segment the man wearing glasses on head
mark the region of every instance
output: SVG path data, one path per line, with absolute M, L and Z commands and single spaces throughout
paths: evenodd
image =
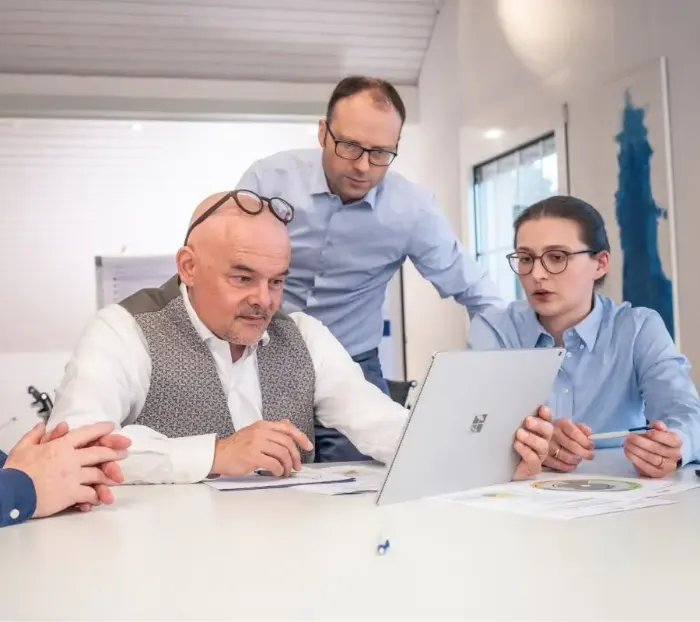
M 326 118 L 319 121 L 318 137 L 321 149 L 299 150 L 278 153 L 253 164 L 237 185 L 267 196 L 281 196 L 294 205 L 297 213 L 290 227 L 293 253 L 283 304 L 286 311 L 303 311 L 322 321 L 362 368 L 366 378 L 388 394 L 377 353 L 383 330 L 382 306 L 389 281 L 408 257 L 441 294 L 467 307 L 470 317 L 500 302 L 495 286 L 461 245 L 430 192 L 388 169 L 398 153 L 401 130 L 406 117 L 404 104 L 395 88 L 384 80 L 355 76 L 343 79 L 334 89 L 328 104 Z M 317 450 L 321 460 L 346 461 L 364 458 L 341 434 L 318 426 L 317 431 Z
M 193 483 L 215 475 L 244 476 L 260 470 L 286 477 L 314 458 L 316 420 L 329 428 L 341 430 L 362 452 L 385 464 L 391 459 L 406 421 L 407 411 L 367 381 L 342 345 L 320 321 L 302 312 L 279 313 L 291 255 L 288 227 L 295 217 L 294 207 L 279 197 L 262 197 L 245 189 L 211 195 L 195 209 L 182 246 L 176 254 L 177 274 L 160 288 L 144 289 L 117 304 L 104 306 L 87 326 L 66 369 L 49 422 L 49 429 L 65 421 L 71 429 L 106 420 L 131 441 L 128 457 L 121 464 L 125 483 Z M 528 477 L 539 472 L 553 431 L 548 412 L 527 419 L 512 444 L 522 459 L 513 477 Z

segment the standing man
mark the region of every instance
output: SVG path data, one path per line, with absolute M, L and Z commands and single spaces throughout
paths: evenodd
M 388 170 L 397 153 L 406 113 L 402 98 L 388 81 L 355 75 L 344 79 L 335 87 L 328 104 L 326 118 L 319 121 L 318 138 L 322 150 L 306 149 L 278 153 L 252 164 L 237 185 L 269 197 L 280 196 L 295 206 L 295 217 L 289 227 L 292 244 L 292 260 L 285 288 L 284 311 L 304 311 L 323 322 L 362 368 L 366 378 L 388 394 L 377 351 L 383 332 L 382 308 L 388 283 L 408 257 L 444 298 L 450 296 L 468 309 L 470 317 L 500 302 L 494 285 L 461 245 L 429 191 Z M 345 461 L 365 458 L 338 431 L 316 427 L 317 453 L 322 461 Z

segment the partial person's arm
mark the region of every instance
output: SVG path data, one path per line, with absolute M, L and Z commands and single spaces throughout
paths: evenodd
M 237 184 L 235 189 L 244 190 L 250 190 L 259 194 L 262 194 L 260 179 L 257 169 L 257 163 L 255 163 L 246 170 Z
M 34 485 L 30 477 L 24 472 L 14 469 L 3 469 L 7 456 L 0 451 L 0 527 L 21 523 L 31 518 L 36 510 L 36 494 Z
M 442 298 L 452 297 L 459 303 L 466 307 L 470 318 L 492 306 L 504 306 L 494 283 L 482 268 L 467 252 L 459 242 L 445 217 L 435 203 L 424 209 L 414 229 L 413 237 L 410 243 L 408 255 L 420 273 L 434 285 Z
M 634 344 L 633 355 L 634 365 L 641 394 L 645 404 L 645 415 L 648 421 L 663 421 L 670 431 L 678 434 L 682 441 L 682 465 L 700 459 L 700 399 L 695 386 L 689 375 L 690 367 L 688 360 L 678 352 L 659 314 L 653 311 L 645 320 L 638 333 Z
M 359 365 L 355 363 L 340 343 L 324 325 L 314 318 L 302 313 L 292 313 L 292 317 L 296 323 L 306 343 L 313 362 L 316 376 L 315 399 L 316 415 L 320 423 L 327 427 L 337 429 L 351 441 L 360 452 L 384 463 L 391 461 L 407 419 L 408 411 L 392 400 L 374 385 L 366 381 Z
M 471 319 L 469 326 L 467 338 L 467 345 L 468 349 L 481 350 L 490 350 L 503 349 L 507 347 L 503 340 L 497 332 L 480 314 Z
M 115 423 L 115 429 L 132 441 L 128 457 L 119 463 L 126 483 L 190 483 L 200 481 L 208 475 L 213 461 L 215 434 L 170 439 L 148 427 L 133 424 L 143 407 L 150 384 L 151 363 L 148 348 L 142 333 L 135 320 L 126 310 L 117 305 L 111 305 L 98 313 L 85 330 L 66 369 L 48 425 L 50 430 L 62 421 L 66 421 L 71 429 L 100 421 L 109 421 Z

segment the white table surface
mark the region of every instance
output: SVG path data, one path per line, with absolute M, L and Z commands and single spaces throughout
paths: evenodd
M 700 565 L 700 489 L 680 494 L 676 505 L 568 521 L 546 520 L 428 500 L 376 508 L 373 495 L 328 497 L 291 490 L 219 492 L 203 485 L 122 487 L 116 490 L 117 504 L 86 514 L 71 513 L 0 530 L 0 618 L 16 620 L 167 619 L 171 620 L 270 619 L 465 619 L 594 620 L 700 619 L 700 598 L 697 587 Z M 619 454 L 605 453 L 588 472 L 619 474 Z M 383 557 L 375 553 L 380 534 L 391 539 L 391 550 Z M 677 476 L 695 478 L 692 467 Z

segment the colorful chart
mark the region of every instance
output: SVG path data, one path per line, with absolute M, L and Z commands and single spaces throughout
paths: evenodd
M 641 488 L 642 484 L 633 481 L 610 479 L 559 479 L 557 480 L 546 480 L 534 482 L 532 485 L 536 489 L 545 490 L 571 492 L 622 492 L 634 490 Z

